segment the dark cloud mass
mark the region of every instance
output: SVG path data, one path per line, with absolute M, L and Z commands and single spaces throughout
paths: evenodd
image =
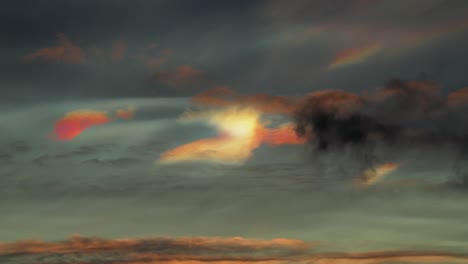
M 406 139 L 410 138 L 424 140 L 423 144 L 428 144 L 442 142 L 447 143 L 452 140 L 463 140 L 468 134 L 468 129 L 462 120 L 466 120 L 465 111 L 467 104 L 460 103 L 454 105 L 450 95 L 448 99 L 440 96 L 438 88 L 434 83 L 427 81 L 405 81 L 394 79 L 381 89 L 370 95 L 364 96 L 356 95 L 338 91 L 325 91 L 312 94 L 295 113 L 298 125 L 297 130 L 299 134 L 304 135 L 308 129 L 317 136 L 320 142 L 326 141 L 332 144 L 349 143 L 363 144 L 368 143 L 375 138 L 382 139 L 389 139 L 393 138 Z
M 425 80 L 421 81 L 405 81 L 397 79 L 392 79 L 382 88 L 370 94 L 364 95 L 359 95 L 338 91 L 326 91 L 314 93 L 303 101 L 302 105 L 295 111 L 296 131 L 300 136 L 309 137 L 318 150 L 323 151 L 333 148 L 349 145 L 357 148 L 378 143 L 383 143 L 388 146 L 403 146 L 410 146 L 416 148 L 423 146 L 440 146 L 450 144 L 461 154 L 467 152 L 468 127 L 463 120 L 468 118 L 466 111 L 468 104 L 462 101 L 462 96 L 455 102 L 453 94 L 462 94 L 464 90 L 459 90 L 446 98 L 440 95 L 439 87 L 433 82 Z

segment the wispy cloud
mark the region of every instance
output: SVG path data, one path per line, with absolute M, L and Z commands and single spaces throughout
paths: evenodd
M 120 42 L 115 43 L 112 48 L 111 56 L 110 56 L 112 60 L 116 61 L 121 60 L 124 58 L 127 51 L 127 46 L 125 42 L 124 41 L 120 41 Z
M 359 47 L 350 48 L 339 52 L 328 67 L 329 70 L 337 69 L 338 68 L 352 65 L 361 63 L 365 61 L 380 51 L 382 47 L 379 43 L 372 43 L 372 44 Z
M 35 60 L 39 60 L 60 62 L 72 64 L 83 64 L 85 61 L 84 53 L 80 47 L 72 42 L 64 33 L 57 33 L 57 45 L 43 48 L 39 49 L 33 53 L 27 54 L 22 58 L 27 61 Z
M 196 86 L 201 84 L 205 79 L 203 72 L 197 69 L 196 69 L 189 65 L 182 65 L 172 70 L 164 71 L 155 73 L 152 75 L 153 79 L 154 79 L 171 87 L 181 88 L 183 87 Z

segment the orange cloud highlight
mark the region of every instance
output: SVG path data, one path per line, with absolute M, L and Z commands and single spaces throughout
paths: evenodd
M 57 44 L 58 45 L 39 49 L 33 53 L 23 56 L 23 60 L 29 61 L 39 59 L 46 61 L 53 61 L 66 63 L 73 64 L 83 64 L 85 61 L 84 54 L 81 48 L 70 41 L 68 37 L 62 33 L 58 33 L 57 36 Z
M 91 127 L 107 123 L 111 121 L 106 112 L 96 111 L 80 111 L 72 112 L 67 114 L 56 122 L 53 132 L 56 139 L 61 140 L 67 141 L 72 140 L 81 134 L 82 132 Z
M 450 106 L 460 106 L 468 104 L 468 86 L 467 88 L 463 88 L 453 92 L 449 94 L 447 100 L 447 104 Z
M 269 144 L 273 145 L 296 144 L 302 144 L 306 143 L 307 139 L 303 137 L 299 137 L 296 132 L 293 123 L 287 123 L 277 128 L 269 129 L 265 129 L 264 135 L 262 139 L 263 142 Z
M 115 115 L 119 118 L 128 120 L 133 118 L 135 114 L 136 108 L 132 107 L 128 107 L 128 108 L 121 109 L 117 109 L 115 112 Z
M 105 124 L 115 120 L 104 111 L 86 110 L 81 110 L 68 113 L 57 121 L 56 122 L 50 138 L 62 141 L 69 141 L 74 139 L 81 134 L 86 130 L 92 127 Z M 130 119 L 134 117 L 135 108 L 129 107 L 130 108 L 116 110 L 115 113 L 116 117 L 123 119 Z
M 330 65 L 328 66 L 328 70 L 333 70 L 338 68 L 352 65 L 364 62 L 366 60 L 380 51 L 382 47 L 379 43 L 372 43 L 372 44 L 360 47 L 346 49 L 338 53 L 332 61 Z
M 385 176 L 386 176 L 395 170 L 399 168 L 400 165 L 397 163 L 385 163 L 375 168 L 373 168 L 365 170 L 362 175 L 359 176 L 355 181 L 355 185 L 358 187 L 366 187 L 374 185 L 383 180 Z

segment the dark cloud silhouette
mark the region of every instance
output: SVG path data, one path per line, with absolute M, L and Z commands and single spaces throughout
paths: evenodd
M 461 100 L 456 100 L 456 94 L 464 94 L 462 90 L 452 93 L 447 99 L 440 95 L 438 87 L 435 83 L 426 80 L 420 81 L 405 81 L 398 79 L 392 79 L 383 88 L 365 96 L 339 91 L 326 91 L 314 93 L 303 101 L 295 113 L 296 129 L 299 136 L 309 138 L 316 151 L 340 151 L 346 147 L 350 147 L 357 151 L 371 152 L 375 144 L 382 144 L 390 151 L 404 151 L 410 148 L 418 148 L 426 146 L 439 147 L 449 145 L 459 153 L 459 160 L 465 159 L 468 148 L 468 126 L 463 120 L 468 119 L 467 109 L 468 105 Z M 368 159 L 373 153 L 366 153 Z

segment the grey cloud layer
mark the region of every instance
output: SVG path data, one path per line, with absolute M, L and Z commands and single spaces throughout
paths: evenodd
M 142 99 L 138 100 L 98 100 L 45 105 L 5 111 L 0 121 L 8 129 L 1 132 L 2 165 L 0 171 L 0 198 L 2 241 L 13 241 L 26 238 L 61 239 L 73 233 L 105 237 L 152 236 L 201 236 L 292 237 L 309 241 L 328 241 L 323 246 L 325 250 L 374 250 L 413 247 L 419 250 L 463 250 L 466 246 L 465 235 L 468 231 L 464 225 L 466 194 L 444 184 L 450 175 L 451 151 L 444 152 L 444 158 L 434 159 L 429 151 L 440 154 L 442 150 L 417 150 L 405 153 L 392 162 L 402 162 L 406 164 L 380 185 L 363 191 L 353 190 L 352 181 L 360 169 L 338 155 L 321 157 L 322 168 L 311 165 L 303 148 L 296 146 L 273 147 L 265 146 L 258 149 L 252 159 L 242 166 L 230 166 L 211 164 L 180 164 L 172 166 L 158 166 L 153 163 L 164 150 L 195 140 L 213 136 L 216 132 L 202 125 L 179 124 L 176 119 L 184 109 L 186 100 L 174 99 Z M 55 142 L 45 139 L 54 122 L 66 112 L 83 108 L 110 110 L 129 105 L 136 107 L 137 112 L 134 120 L 111 123 L 89 129 L 72 142 Z

